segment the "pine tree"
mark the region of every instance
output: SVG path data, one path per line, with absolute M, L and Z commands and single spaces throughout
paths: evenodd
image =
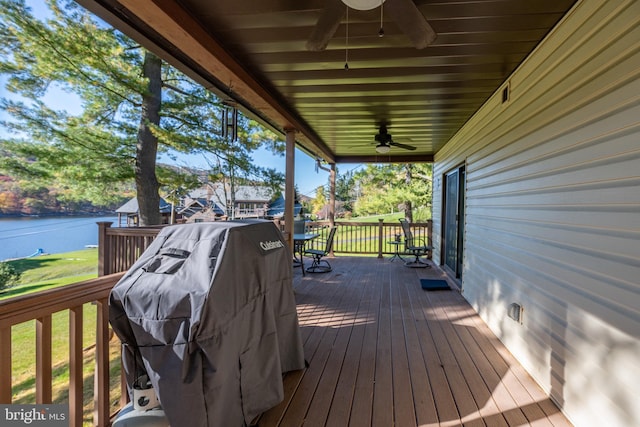
M 228 141 L 219 135 L 223 105 L 215 96 L 122 34 L 112 29 L 70 0 L 48 0 L 52 18 L 42 21 L 35 18 L 22 0 L 0 0 L 0 35 L 5 42 L 0 47 L 0 73 L 8 76 L 7 90 L 22 98 L 1 99 L 0 107 L 13 118 L 2 123 L 12 137 L 1 140 L 6 155 L 0 158 L 0 171 L 32 180 L 55 182 L 68 190 L 70 197 L 105 202 L 122 193 L 121 185 L 135 181 L 141 225 L 159 224 L 159 190 L 164 186 L 171 190 L 197 186 L 197 179 L 156 164 L 157 155 L 172 150 L 184 153 L 213 153 L 229 162 L 242 173 L 255 173 L 255 168 L 246 168 L 251 152 L 263 142 L 268 142 L 275 152 L 281 152 L 284 146 L 272 135 L 260 130 L 256 123 L 247 120 L 233 153 L 229 154 Z M 41 99 L 53 85 L 75 95 L 82 105 L 82 113 L 74 116 L 66 111 L 54 111 Z M 272 170 L 260 171 L 277 180 L 280 176 Z M 258 142 L 250 138 L 257 135 L 263 138 Z M 235 163 L 235 157 L 244 159 Z
M 390 213 L 399 210 L 403 210 L 406 218 L 411 221 L 429 219 L 432 194 L 431 176 L 432 172 L 432 164 L 419 163 L 417 164 L 404 164 L 370 165 L 354 174 L 355 185 L 358 189 L 358 197 L 355 203 L 355 212 L 359 215 L 373 215 Z

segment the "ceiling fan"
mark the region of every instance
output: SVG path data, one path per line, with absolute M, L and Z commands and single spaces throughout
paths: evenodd
M 422 49 L 431 44 L 436 39 L 436 34 L 412 0 L 327 0 L 326 5 L 307 43 L 307 49 L 311 51 L 323 51 L 336 31 L 346 10 L 345 6 L 358 10 L 370 10 L 384 5 L 384 9 L 411 40 L 416 49 Z
M 416 150 L 415 146 L 394 142 L 392 138 L 392 135 L 388 133 L 386 125 L 382 124 L 379 129 L 379 133 L 375 135 L 375 140 L 378 144 L 376 146 L 376 152 L 383 154 L 388 153 L 390 150 L 391 146 L 393 146 L 407 150 Z

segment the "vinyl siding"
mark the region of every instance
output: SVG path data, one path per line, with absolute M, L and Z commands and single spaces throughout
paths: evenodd
M 640 426 L 640 406 L 635 402 L 640 393 L 640 1 L 585 0 L 578 3 L 509 79 L 510 100 L 503 104 L 501 87 L 435 157 L 433 227 L 434 261 L 441 262 L 443 174 L 460 164 L 466 164 L 465 247 L 462 284 L 463 294 L 493 330 L 577 426 Z M 507 317 L 508 306 L 515 301 L 525 307 L 522 325 Z

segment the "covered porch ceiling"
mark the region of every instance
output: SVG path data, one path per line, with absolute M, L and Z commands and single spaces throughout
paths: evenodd
M 428 162 L 493 93 L 501 88 L 508 77 L 573 5 L 576 0 L 415 0 L 414 4 L 437 35 L 434 42 L 423 48 L 417 48 L 394 16 L 394 10 L 402 0 L 387 0 L 382 10 L 384 37 L 379 37 L 381 9 L 347 11 L 341 0 L 236 0 L 230 1 L 194 0 L 78 0 L 86 7 L 225 99 L 237 103 L 243 112 L 278 132 L 295 129 L 297 146 L 308 154 L 331 163 L 394 162 Z M 307 48 L 307 43 L 325 9 L 332 7 L 341 9 L 337 28 L 324 50 L 312 51 Z M 413 150 L 394 145 L 384 154 L 377 153 L 375 137 L 381 124 L 385 124 L 395 143 L 411 146 Z

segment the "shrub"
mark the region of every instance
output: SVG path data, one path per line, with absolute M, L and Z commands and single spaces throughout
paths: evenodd
M 4 262 L 0 262 L 0 290 L 10 287 L 17 283 L 21 276 L 21 275 L 13 266 L 9 264 Z

